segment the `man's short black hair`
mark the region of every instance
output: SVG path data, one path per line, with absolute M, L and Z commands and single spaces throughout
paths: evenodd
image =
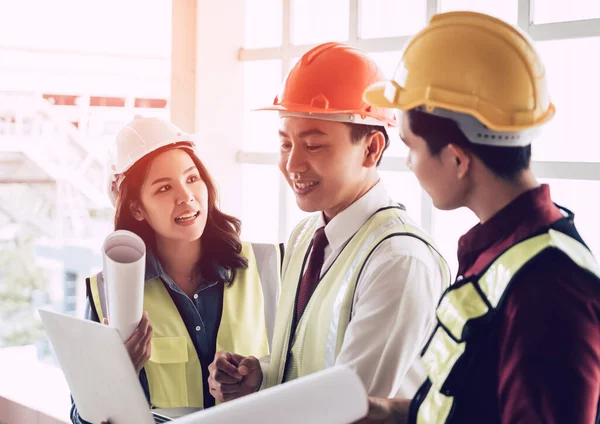
M 378 131 L 382 132 L 385 138 L 385 145 L 382 153 L 376 165 L 379 166 L 383 157 L 384 152 L 389 146 L 390 141 L 387 133 L 385 127 L 381 126 L 373 125 L 366 125 L 362 124 L 348 123 L 351 130 L 351 140 L 354 144 L 358 143 L 365 137 L 369 135 L 374 132 Z
M 450 119 L 433 115 L 417 110 L 409 110 L 408 119 L 411 131 L 416 135 L 424 139 L 431 154 L 435 156 L 439 154 L 443 148 L 449 144 L 453 144 L 469 150 L 478 158 L 497 176 L 505 180 L 514 181 L 520 172 L 529 168 L 531 157 L 531 146 L 517 147 L 502 147 L 482 145 L 470 142 L 456 122 Z

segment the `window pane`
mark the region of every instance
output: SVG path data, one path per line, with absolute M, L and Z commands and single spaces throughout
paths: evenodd
M 60 0 L 47 1 L 39 0 L 21 0 L 16 2 L 9 0 L 0 0 L 0 39 L 3 45 L 18 47 L 41 49 L 107 53 L 129 55 L 170 56 L 171 50 L 172 2 L 167 0 L 149 2 L 145 0 L 104 0 L 100 1 Z
M 242 237 L 243 241 L 273 243 L 278 242 L 279 203 L 278 199 L 279 185 L 279 170 L 273 165 L 264 165 L 242 164 L 242 185 L 241 189 L 242 201 Z
M 360 30 L 359 37 L 363 39 L 409 35 L 417 32 L 426 25 L 426 2 L 423 0 L 359 0 L 359 7 Z
M 392 78 L 396 68 L 401 58 L 401 51 L 390 51 L 388 52 L 383 52 L 371 53 L 369 54 L 385 74 L 386 78 Z M 388 132 L 390 140 L 390 144 L 383 157 L 406 157 L 408 154 L 408 149 L 401 140 L 399 136 L 399 130 L 396 128 L 391 128 Z
M 292 0 L 291 22 L 292 26 L 291 31 L 292 43 L 296 45 L 318 43 L 329 41 L 344 41 L 348 39 L 349 35 L 349 0 Z
M 369 53 L 369 55 L 377 64 L 383 72 L 386 78 L 393 78 L 396 69 L 401 59 L 402 55 L 402 51 L 389 51 L 385 52 L 381 52 Z
M 244 47 L 249 48 L 254 48 L 273 47 L 281 45 L 282 41 L 282 0 L 250 0 L 245 2 L 245 34 Z
M 440 12 L 446 12 L 460 10 L 467 10 L 485 13 L 503 20 L 514 25 L 517 25 L 518 19 L 518 0 L 504 0 L 500 1 L 486 0 L 441 0 Z
M 252 111 L 254 109 L 271 105 L 279 90 L 281 79 L 281 60 L 267 60 L 263 61 L 249 61 L 244 63 L 244 149 L 252 151 L 278 151 L 278 113 L 274 111 Z
M 421 225 L 421 200 L 422 190 L 416 178 L 412 172 L 379 171 L 381 179 L 387 190 L 391 198 L 396 202 L 403 204 L 412 218 L 417 224 Z
M 533 20 L 535 24 L 581 20 L 587 19 L 600 18 L 600 3 L 596 0 L 572 0 L 568 1 L 539 1 L 533 2 Z
M 548 81 L 551 98 L 556 107 L 556 115 L 543 129 L 533 145 L 533 159 L 538 160 L 579 161 L 600 161 L 600 145 L 597 141 L 597 100 L 600 96 L 600 85 L 597 78 L 600 73 L 600 63 L 593 52 L 600 52 L 600 37 L 582 39 L 549 41 L 536 43 L 546 67 L 549 81 Z
M 575 224 L 583 239 L 596 256 L 600 255 L 600 229 L 598 226 L 598 210 L 600 207 L 600 181 L 545 179 L 539 181 L 549 184 L 553 201 L 562 206 L 572 211 L 575 215 Z M 586 196 L 581 194 L 586 192 Z
M 458 269 L 457 250 L 459 238 L 463 235 L 479 222 L 473 212 L 466 208 L 462 208 L 452 211 L 448 211 L 434 210 L 434 224 L 433 237 L 441 252 L 451 268 L 453 278 L 455 277 Z

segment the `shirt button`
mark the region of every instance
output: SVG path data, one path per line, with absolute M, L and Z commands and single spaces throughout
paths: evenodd
M 200 326 L 196 326 L 196 331 L 201 331 L 201 327 Z
M 194 299 L 198 299 L 198 294 L 194 294 L 193 298 L 194 296 Z

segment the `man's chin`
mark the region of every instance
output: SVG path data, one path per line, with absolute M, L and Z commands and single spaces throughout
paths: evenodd
M 308 213 L 321 212 L 322 210 L 317 203 L 313 202 L 306 201 L 306 199 L 298 198 L 300 197 L 296 196 L 296 202 L 299 209 L 306 213 Z

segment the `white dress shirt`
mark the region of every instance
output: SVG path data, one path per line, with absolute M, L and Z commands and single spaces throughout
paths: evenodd
M 421 240 L 409 236 L 388 238 L 379 245 L 368 260 L 357 283 L 351 318 L 336 364 L 343 364 L 350 367 L 358 374 L 370 396 L 412 398 L 427 376 L 420 360 L 420 353 L 432 331 L 435 324 L 435 310 L 446 284 L 435 253 Z M 325 233 L 329 243 L 325 250 L 325 259 L 321 275 L 332 265 L 350 239 L 378 209 L 398 204 L 389 197 L 383 184 L 379 182 L 372 189 L 326 224 L 322 213 L 317 228 L 325 226 Z
M 427 376 L 420 360 L 420 353 L 432 331 L 435 323 L 435 309 L 446 284 L 435 253 L 421 240 L 408 236 L 396 236 L 383 241 L 368 259 L 356 287 L 351 318 L 336 363 L 350 367 L 358 374 L 370 396 L 412 398 Z M 379 182 L 372 189 L 326 224 L 322 213 L 317 228 L 325 226 L 325 233 L 329 243 L 325 250 L 325 260 L 320 275 L 328 270 L 351 238 L 376 211 L 384 207 L 398 205 L 389 196 L 383 184 Z M 269 359 L 264 357 L 261 361 L 263 371 L 268 365 Z

